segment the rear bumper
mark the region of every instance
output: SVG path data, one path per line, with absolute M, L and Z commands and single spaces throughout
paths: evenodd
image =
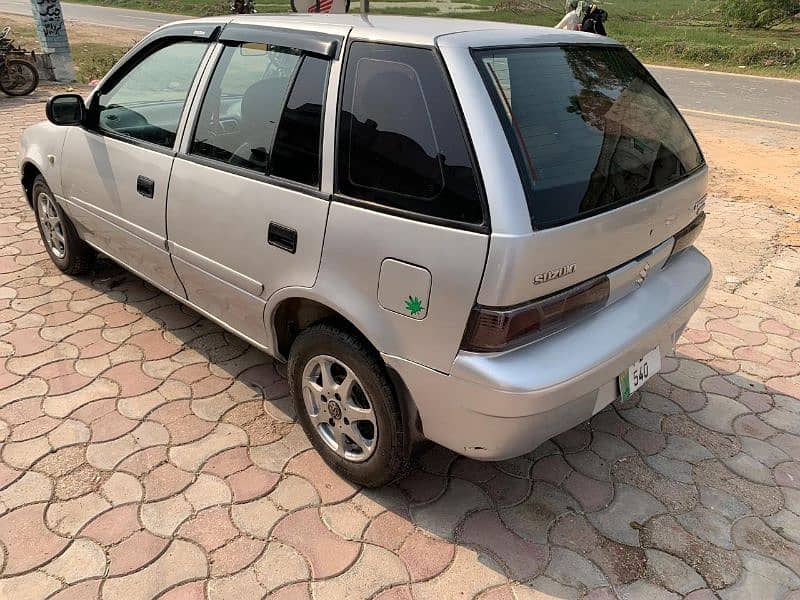
M 426 437 L 463 455 L 486 460 L 501 460 L 529 452 L 546 440 L 584 421 L 617 398 L 617 376 L 636 360 L 658 345 L 663 355 L 671 350 L 692 315 L 701 303 L 711 277 L 712 269 L 706 257 L 693 247 L 670 260 L 665 268 L 653 274 L 641 288 L 587 319 L 557 334 L 535 343 L 505 353 L 493 354 L 458 353 L 449 376 L 397 357 L 385 356 L 386 363 L 400 375 L 418 408 Z

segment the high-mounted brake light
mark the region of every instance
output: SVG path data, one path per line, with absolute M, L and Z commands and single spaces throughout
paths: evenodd
M 507 308 L 491 308 L 475 305 L 470 315 L 461 346 L 464 350 L 479 352 L 495 352 L 509 349 L 529 342 L 564 328 L 570 321 L 595 311 L 605 305 L 609 297 L 610 285 L 608 277 L 604 275 L 531 303 Z
M 706 215 L 702 212 L 687 226 L 674 235 L 675 242 L 669 258 L 671 258 L 682 251 L 694 244 L 701 232 L 705 221 Z

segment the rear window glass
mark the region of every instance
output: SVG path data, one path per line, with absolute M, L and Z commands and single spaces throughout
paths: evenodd
M 626 49 L 618 47 L 565 46 L 532 48 L 494 49 L 476 52 L 479 65 L 506 127 L 525 184 L 532 222 L 536 228 L 551 227 L 612 209 L 674 184 L 703 164 L 703 157 L 689 129 L 671 102 L 649 74 Z

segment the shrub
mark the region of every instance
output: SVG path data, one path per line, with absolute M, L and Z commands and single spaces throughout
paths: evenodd
M 724 23 L 729 25 L 752 28 L 769 28 L 794 16 L 800 14 L 800 0 L 723 0 L 721 10 Z
M 87 43 L 87 44 L 72 45 L 73 57 L 77 73 L 78 80 L 85 83 L 102 78 L 119 60 L 127 51 L 130 48 L 119 48 L 103 44 Z

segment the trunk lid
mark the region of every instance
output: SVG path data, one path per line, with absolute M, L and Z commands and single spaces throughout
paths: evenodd
M 516 46 L 473 49 L 473 56 L 502 124 L 524 188 L 532 231 L 515 234 L 493 233 L 478 302 L 482 306 L 508 307 L 549 295 L 604 273 L 615 272 L 611 280 L 611 301 L 628 292 L 644 267 L 645 273 L 664 264 L 670 252 L 672 236 L 690 223 L 702 211 L 707 182 L 707 169 L 698 146 L 683 118 L 646 69 L 624 47 L 592 44 L 563 44 L 539 46 Z
M 492 235 L 486 268 L 477 301 L 484 306 L 511 306 L 551 294 L 627 264 L 645 260 L 648 254 L 690 223 L 702 210 L 707 181 L 707 168 L 702 169 L 689 178 L 667 189 L 625 206 L 569 224 L 521 235 Z M 660 266 L 664 262 L 650 260 L 651 269 Z M 615 283 L 612 279 L 612 298 L 615 298 Z M 618 284 L 622 285 L 628 280 L 618 279 Z

